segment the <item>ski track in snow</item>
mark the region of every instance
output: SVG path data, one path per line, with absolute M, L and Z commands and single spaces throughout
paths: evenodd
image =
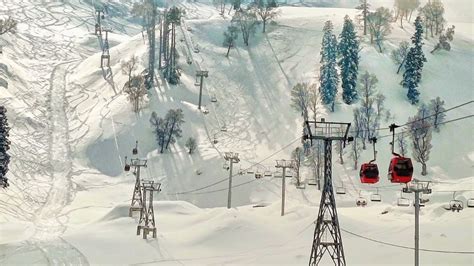
M 65 27 L 66 31 L 75 28 L 66 26 L 72 22 L 73 17 L 80 20 L 78 13 L 73 16 L 63 16 L 77 11 L 61 4 L 32 1 L 1 1 L 10 13 L 15 9 L 15 17 L 25 29 L 18 34 L 18 49 L 22 51 L 21 56 L 26 58 L 24 67 L 31 70 L 32 76 L 28 87 L 20 93 L 26 106 L 24 112 L 30 112 L 39 125 L 35 128 L 19 128 L 18 135 L 14 127 L 11 135 L 15 139 L 21 139 L 32 145 L 21 147 L 13 146 L 12 155 L 15 159 L 11 171 L 15 178 L 11 191 L 13 195 L 11 202 L 2 203 L 1 208 L 11 215 L 25 221 L 32 221 L 34 228 L 34 233 L 27 241 L 21 242 L 16 249 L 0 248 L 0 264 L 18 263 L 25 260 L 25 253 L 34 253 L 39 260 L 35 263 L 58 264 L 89 265 L 82 252 L 60 237 L 66 230 L 67 217 L 61 217 L 62 210 L 74 197 L 73 170 L 69 134 L 69 120 L 67 112 L 68 105 L 66 94 L 68 88 L 67 71 L 80 60 L 79 52 L 74 45 L 74 38 L 66 32 L 58 32 L 58 27 Z M 86 23 L 84 19 L 79 25 Z M 18 120 L 25 118 L 18 116 Z

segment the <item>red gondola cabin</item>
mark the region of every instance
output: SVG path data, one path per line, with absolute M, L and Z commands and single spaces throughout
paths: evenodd
M 379 171 L 377 165 L 378 164 L 370 163 L 365 163 L 361 165 L 360 173 L 360 177 L 361 183 L 365 183 L 372 184 L 377 183 L 379 180 Z
M 388 173 L 389 177 L 389 180 L 393 183 L 407 183 L 411 181 L 412 179 L 413 171 L 413 167 L 412 162 L 410 158 L 400 157 L 395 157 L 391 159 Z

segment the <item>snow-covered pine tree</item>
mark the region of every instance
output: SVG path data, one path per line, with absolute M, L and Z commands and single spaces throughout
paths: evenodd
M 344 19 L 344 23 L 342 31 L 340 35 L 340 39 L 338 47 L 339 53 L 341 57 L 338 63 L 340 67 L 341 81 L 343 101 L 347 104 L 352 104 L 357 98 L 357 91 L 356 86 L 357 82 L 359 59 L 359 43 L 352 20 L 346 15 Z
M 6 175 L 8 171 L 8 165 L 10 161 L 10 157 L 7 152 L 10 146 L 10 142 L 8 138 L 9 134 L 10 127 L 9 129 L 8 121 L 6 115 L 7 110 L 4 106 L 0 106 L 0 187 L 5 188 L 9 186 L 8 181 Z
M 320 75 L 320 90 L 321 94 L 322 102 L 327 105 L 331 105 L 331 111 L 334 112 L 334 105 L 338 87 L 339 79 L 336 67 L 337 51 L 337 42 L 336 37 L 333 33 L 333 25 L 331 21 L 327 21 L 324 26 L 323 31 L 324 32 L 321 51 L 321 57 L 320 64 L 321 62 Z
M 412 41 L 413 47 L 411 47 L 407 55 L 405 66 L 405 71 L 403 77 L 402 86 L 408 89 L 407 96 L 409 100 L 413 104 L 419 103 L 419 93 L 417 89 L 418 85 L 421 80 L 423 66 L 426 61 L 422 48 L 423 44 L 422 39 L 423 30 L 421 18 L 418 16 L 415 21 L 415 32 L 411 39 Z

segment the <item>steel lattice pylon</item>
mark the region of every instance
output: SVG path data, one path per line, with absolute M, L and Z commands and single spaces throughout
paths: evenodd
M 318 265 L 325 253 L 328 252 L 335 265 L 346 265 L 343 248 L 337 213 L 335 200 L 332 183 L 332 140 L 324 140 L 325 155 L 324 164 L 324 185 L 321 198 L 319 211 L 315 229 L 311 254 L 309 265 Z
M 316 140 L 324 141 L 324 184 L 321 196 L 320 204 L 313 240 L 309 265 L 318 265 L 327 251 L 334 264 L 339 266 L 346 265 L 336 206 L 335 198 L 332 183 L 332 140 L 342 141 L 345 145 L 346 141 L 352 139 L 347 137 L 350 125 L 350 123 L 345 123 L 325 122 L 322 118 L 321 122 L 311 121 L 306 121 L 306 127 L 303 139 Z M 313 132 L 317 135 L 313 135 L 310 124 L 314 124 L 315 128 Z

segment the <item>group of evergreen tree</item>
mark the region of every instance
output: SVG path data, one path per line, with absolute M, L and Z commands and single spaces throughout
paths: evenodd
M 324 104 L 330 105 L 331 111 L 333 111 L 339 83 L 339 76 L 337 66 L 339 66 L 340 70 L 343 101 L 347 104 L 352 104 L 358 98 L 356 85 L 357 85 L 359 61 L 359 42 L 353 22 L 348 16 L 345 16 L 342 32 L 339 37 L 340 41 L 338 45 L 337 39 L 333 31 L 334 27 L 331 21 L 326 22 L 323 29 L 323 36 L 321 52 L 320 53 L 321 57 L 320 61 L 321 65 L 319 78 L 321 99 Z M 339 56 L 339 62 L 337 60 Z

